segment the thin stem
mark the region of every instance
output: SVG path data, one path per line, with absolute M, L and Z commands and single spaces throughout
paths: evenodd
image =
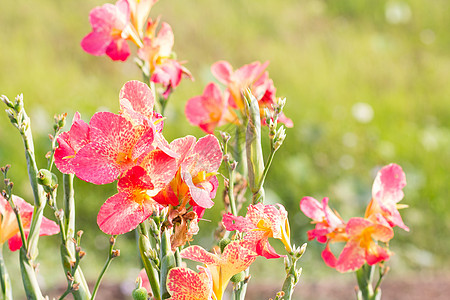
M 112 260 L 112 259 L 116 257 L 113 250 L 114 246 L 114 242 L 110 242 L 109 253 L 107 260 L 102 270 L 99 275 L 92 294 L 91 300 L 94 300 L 100 284 L 102 279 Z M 115 239 L 115 237 L 117 236 L 113 236 L 114 241 Z
M 273 147 L 271 147 L 271 151 L 268 158 L 267 162 L 266 162 L 262 177 L 258 185 L 258 190 L 261 189 L 264 183 L 266 177 L 270 168 L 272 162 L 276 151 Z
M 151 249 L 149 238 L 148 240 L 147 230 L 142 222 L 138 227 L 139 233 L 139 248 L 141 256 L 142 261 L 147 274 L 152 291 L 154 299 L 157 300 L 161 300 L 161 295 L 159 281 L 159 276 L 158 272 L 155 267 L 152 263 L 149 256 L 149 251 L 155 251 Z
M 12 300 L 12 292 L 10 278 L 7 271 L 6 266 L 4 263 L 3 254 L 3 248 L 1 244 L 0 246 L 0 274 L 1 294 L 1 299 L 8 300 Z

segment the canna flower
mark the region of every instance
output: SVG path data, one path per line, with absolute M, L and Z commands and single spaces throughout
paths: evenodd
M 259 255 L 263 256 L 269 259 L 282 257 L 273 250 L 273 248 L 269 243 L 268 238 L 271 237 L 281 240 L 288 252 L 293 252 L 290 243 L 290 230 L 287 216 L 287 212 L 281 204 L 273 205 L 264 205 L 261 203 L 249 206 L 245 217 L 235 216 L 229 213 L 223 216 L 223 224 L 228 231 L 238 230 L 237 231 L 246 233 L 244 240 L 249 247 Z
M 154 136 L 153 146 L 162 150 L 167 154 L 176 158 L 177 154 L 171 150 L 169 144 L 165 139 L 161 133 L 164 125 L 163 116 L 153 110 L 155 100 L 152 92 L 146 83 L 134 80 L 124 84 L 119 94 L 120 111 L 120 115 L 124 117 L 135 126 L 143 125 L 154 128 L 153 136 Z
M 5 242 L 8 241 L 9 248 L 11 251 L 15 251 L 22 247 L 22 241 L 20 234 L 16 216 L 7 200 L 2 196 L 0 194 L 0 247 L 2 247 Z M 12 200 L 19 211 L 25 235 L 28 236 L 33 212 L 34 211 L 33 206 L 21 198 L 13 195 Z M 59 226 L 54 222 L 44 217 L 43 216 L 39 234 L 40 236 L 57 234 L 60 231 Z
M 328 197 L 323 198 L 321 205 L 316 199 L 310 197 L 304 197 L 300 202 L 300 209 L 305 215 L 313 220 L 312 223 L 316 225 L 315 229 L 307 231 L 309 241 L 317 238 L 317 242 L 324 243 L 331 239 L 335 241 L 340 240 L 346 240 L 345 233 L 345 224 L 339 215 L 331 210 L 328 205 Z
M 194 136 L 188 136 L 173 141 L 170 145 L 173 151 L 178 154 L 178 169 L 176 175 L 168 185 L 157 195 L 153 198 L 162 205 L 170 205 L 181 208 L 185 207 L 188 203 L 193 206 L 195 211 L 200 218 L 203 215 L 204 209 L 213 207 L 214 203 L 211 199 L 215 197 L 218 181 L 215 175 L 220 166 L 222 159 L 222 152 L 218 141 L 216 137 L 212 135 L 208 135 L 196 141 Z
M 154 210 L 163 208 L 152 197 L 160 191 L 171 179 L 174 175 L 177 169 L 176 159 L 166 154 L 161 150 L 157 149 L 148 154 L 143 160 L 140 166 L 135 166 L 131 169 L 122 177 L 118 180 L 118 193 L 108 199 L 102 206 L 97 217 L 97 222 L 101 230 L 107 234 L 113 235 L 126 233 L 134 229 L 151 215 Z
M 90 13 L 89 18 L 93 31 L 82 39 L 81 46 L 87 53 L 98 56 L 105 54 L 109 56 L 113 60 L 118 60 L 125 61 L 130 54 L 130 50 L 126 40 L 131 38 L 132 36 L 129 24 L 130 14 L 130 8 L 127 0 L 118 0 L 115 5 L 109 4 L 105 4 L 99 7 L 95 7 Z
M 205 264 L 207 269 L 211 274 L 213 286 L 214 299 L 220 300 L 222 297 L 228 283 L 232 276 L 245 270 L 253 263 L 256 258 L 257 254 L 251 250 L 245 247 L 240 242 L 234 241 L 226 246 L 221 256 L 207 252 L 206 250 L 199 246 L 191 246 L 181 251 L 181 257 Z
M 148 23 L 146 35 L 143 40 L 143 46 L 138 51 L 138 57 L 148 64 L 150 78 L 150 82 L 159 83 L 166 89 L 162 94 L 165 99 L 167 99 L 172 90 L 178 86 L 183 76 L 186 76 L 192 79 L 192 76 L 188 70 L 179 62 L 172 58 L 173 56 L 172 50 L 174 43 L 174 37 L 172 29 L 168 23 L 163 22 L 159 31 L 156 35 L 156 28 L 158 25 L 159 19 L 154 22 L 150 20 Z
M 61 134 L 57 137 L 58 147 L 55 151 L 54 155 L 56 167 L 63 173 L 68 174 L 73 174 L 74 172 L 73 159 L 78 151 L 90 142 L 89 133 L 90 129 L 89 125 L 82 120 L 80 115 L 77 111 L 74 116 L 70 130 Z
M 208 269 L 200 267 L 199 266 L 200 272 L 198 273 L 186 268 L 177 267 L 171 269 L 168 274 L 168 277 L 166 285 L 168 291 L 171 296 L 168 300 L 212 300 L 212 279 Z
M 214 132 L 215 128 L 228 123 L 238 123 L 239 121 L 237 115 L 228 105 L 227 94 L 226 92 L 223 96 L 218 86 L 214 83 L 210 83 L 205 88 L 202 95 L 191 98 L 186 104 L 185 113 L 188 120 L 191 124 L 199 127 L 204 131 L 211 134 Z
M 155 148 L 153 145 L 154 137 L 154 128 L 142 125 L 136 127 L 124 117 L 108 112 L 99 112 L 94 114 L 90 121 L 90 142 L 77 152 L 72 162 L 76 175 L 81 179 L 96 184 L 102 184 L 111 183 L 128 170 L 140 163 L 145 155 Z
M 337 259 L 330 250 L 328 243 L 322 254 L 322 256 L 326 264 L 334 268 L 340 272 L 354 271 L 362 267 L 364 263 L 372 265 L 388 260 L 390 256 L 389 252 L 382 247 L 376 242 L 380 241 L 386 243 L 393 238 L 393 230 L 381 215 L 378 214 L 369 219 L 361 218 L 351 218 L 346 225 L 346 232 L 349 238 L 345 246 L 340 255 Z
M 404 223 L 398 210 L 398 208 L 408 207 L 397 203 L 403 199 L 404 195 L 402 190 L 406 185 L 406 179 L 405 174 L 400 166 L 395 164 L 391 164 L 382 168 L 378 173 L 373 184 L 371 201 L 368 206 L 366 212 L 366 218 L 370 217 L 373 214 L 380 213 L 392 227 L 397 226 L 409 232 L 409 228 Z
M 275 105 L 275 95 L 276 89 L 266 70 L 269 62 L 262 63 L 258 62 L 254 62 L 250 64 L 245 65 L 234 71 L 231 65 L 225 61 L 219 61 L 212 65 L 211 70 L 214 76 L 222 83 L 226 85 L 230 95 L 229 100 L 229 105 L 243 112 L 245 108 L 243 93 L 246 89 L 250 89 L 252 94 L 257 98 L 260 110 L 260 115 L 264 124 L 265 116 L 264 109 L 266 108 L 273 113 Z M 282 113 L 278 116 L 278 121 L 284 123 L 286 127 L 293 127 L 293 122 Z
M 130 8 L 130 22 L 137 31 L 140 37 L 143 37 L 143 30 L 149 16 L 150 11 L 153 6 L 158 0 L 127 0 Z

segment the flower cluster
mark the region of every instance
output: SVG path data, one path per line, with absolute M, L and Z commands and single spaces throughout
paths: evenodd
M 378 242 L 387 244 L 394 236 L 393 227 L 397 226 L 409 232 L 409 229 L 403 222 L 398 209 L 406 206 L 397 203 L 404 197 L 402 189 L 406 184 L 405 175 L 401 167 L 395 164 L 390 164 L 379 171 L 374 182 L 372 190 L 372 198 L 366 210 L 364 218 L 358 217 L 351 218 L 348 222 L 344 222 L 337 212 L 333 212 L 328 205 L 328 198 L 324 198 L 321 203 L 311 197 L 304 197 L 300 203 L 300 208 L 306 216 L 312 219 L 316 229 L 308 231 L 308 240 L 316 239 L 322 243 L 327 243 L 322 255 L 326 264 L 341 272 L 353 271 L 361 268 L 364 264 L 373 265 L 388 260 L 391 254 L 387 248 L 381 246 Z M 338 258 L 331 252 L 329 244 L 336 242 L 347 242 Z
M 57 139 L 59 146 L 55 151 L 55 164 L 62 173 L 73 173 L 82 180 L 96 184 L 105 184 L 117 181 L 118 193 L 107 199 L 100 209 L 97 220 L 100 229 L 107 234 L 121 234 L 132 230 L 149 217 L 154 211 L 169 207 L 169 213 L 172 221 L 178 216 L 184 217 L 181 223 L 183 228 L 187 228 L 195 233 L 197 218 L 202 216 L 205 209 L 213 206 L 212 199 L 215 195 L 217 187 L 216 173 L 222 161 L 222 154 L 217 138 L 211 135 L 206 136 L 198 140 L 192 136 L 187 136 L 168 143 L 162 133 L 164 123 L 162 116 L 153 110 L 154 100 L 151 90 L 146 84 L 138 81 L 129 81 L 122 88 L 119 95 L 120 109 L 119 115 L 109 112 L 96 112 L 87 125 L 76 113 L 69 131 L 59 135 Z M 193 210 L 186 219 L 187 212 L 192 206 Z
M 275 95 L 276 90 L 272 79 L 270 79 L 267 70 L 268 62 L 263 63 L 257 62 L 245 65 L 234 71 L 231 65 L 225 61 L 218 61 L 211 68 L 213 74 L 219 82 L 226 86 L 226 90 L 222 93 L 219 86 L 215 83 L 209 83 L 204 90 L 203 94 L 189 99 L 185 108 L 185 113 L 190 123 L 200 128 L 207 133 L 213 133 L 215 128 L 227 124 L 246 125 L 246 121 L 244 120 L 246 105 L 243 93 L 248 89 L 257 98 L 259 106 L 262 124 L 266 124 L 267 114 L 272 118 L 278 107 Z M 277 113 L 278 122 L 284 123 L 288 127 L 292 127 L 294 123 L 281 112 Z
M 92 32 L 85 36 L 81 43 L 82 48 L 89 54 L 100 56 L 105 54 L 113 60 L 125 61 L 131 53 L 127 40 L 132 42 L 138 47 L 137 54 L 140 66 L 150 82 L 161 84 L 164 90 L 161 94 L 166 100 L 174 88 L 178 86 L 183 76 L 192 78 L 190 73 L 175 57 L 172 51 L 174 40 L 173 32 L 169 24 L 163 22 L 158 32 L 159 18 L 153 21 L 149 16 L 152 7 L 158 0 L 118 0 L 115 5 L 109 3 L 93 9 L 90 13 L 89 18 L 92 28 Z
M 246 216 L 240 218 L 226 213 L 223 217 L 223 223 L 227 230 L 231 231 L 235 230 L 244 234 L 243 237 L 236 236 L 234 241 L 223 240 L 227 243 L 222 249 L 221 254 L 217 254 L 218 248 L 215 249 L 215 253 L 211 253 L 196 245 L 188 247 L 181 251 L 181 257 L 187 259 L 202 263 L 204 265 L 198 266 L 200 273 L 196 272 L 187 268 L 179 267 L 169 270 L 167 282 L 167 289 L 173 297 L 169 299 L 186 299 L 188 295 L 196 299 L 208 300 L 212 299 L 222 299 L 225 290 L 231 278 L 249 268 L 259 255 L 270 259 L 283 257 L 277 254 L 268 241 L 269 237 L 280 239 L 285 245 L 287 251 L 292 252 L 290 242 L 289 223 L 287 217 L 287 212 L 282 205 L 265 205 L 261 203 L 256 205 L 250 205 Z M 150 288 L 145 272 L 141 272 L 140 276 L 146 289 L 150 292 Z

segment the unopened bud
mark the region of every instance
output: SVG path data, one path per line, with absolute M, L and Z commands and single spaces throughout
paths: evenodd
M 281 112 L 283 109 L 286 103 L 286 98 L 278 98 L 277 104 L 279 112 Z
M 3 95 L 0 97 L 1 99 L 5 104 L 6 105 L 10 108 L 14 108 L 14 106 L 12 102 L 4 95 Z
M 220 133 L 221 137 L 224 142 L 225 143 L 226 143 L 230 140 L 231 136 L 228 132 L 226 132 L 220 131 Z
M 240 272 L 231 277 L 230 281 L 234 283 L 238 283 L 239 282 L 244 281 L 245 277 L 245 272 L 243 271 Z
M 12 166 L 8 164 L 6 165 L 5 166 L 0 168 L 0 170 L 3 174 L 7 175 L 6 174 L 10 168 Z
M 220 240 L 219 245 L 220 248 L 222 253 L 223 253 L 225 248 L 231 241 L 229 238 L 224 238 Z
M 111 236 L 109 240 L 110 245 L 114 245 L 116 240 L 117 239 L 113 236 Z
M 286 137 L 286 134 L 284 126 L 281 126 L 277 132 L 274 138 L 275 141 L 274 146 L 274 150 L 276 151 L 282 144 Z
M 70 272 L 67 272 L 66 276 L 69 281 L 74 281 L 74 279 L 72 275 L 71 276 Z
M 45 187 L 55 188 L 57 184 L 57 179 L 56 175 L 50 172 L 50 171 L 46 169 L 42 169 L 38 172 L 37 177 L 37 183 Z
M 15 99 L 16 102 L 15 105 L 16 110 L 19 111 L 23 108 L 23 95 L 22 93 L 18 95 L 17 95 Z
M 72 286 L 72 290 L 74 291 L 78 291 L 79 289 L 80 283 L 74 283 Z
M 4 190 L 3 189 L 1 193 L 2 195 L 5 199 L 8 198 L 8 195 L 6 191 Z
M 82 259 L 86 254 L 86 252 L 84 251 L 79 251 L 79 259 Z
M 148 294 L 147 290 L 143 287 L 141 287 L 134 289 L 132 292 L 132 296 L 134 300 L 147 300 L 148 298 Z
M 275 295 L 281 299 L 281 297 L 284 297 L 285 296 L 285 292 L 284 291 L 280 291 Z
M 6 109 L 5 111 L 8 116 L 8 119 L 9 117 L 11 123 L 16 126 L 17 126 L 17 120 L 12 109 Z
M 83 230 L 79 230 L 78 232 L 77 230 L 77 235 L 80 239 L 83 234 L 84 233 Z
M 230 167 L 233 172 L 236 168 L 238 163 L 239 162 L 235 161 L 234 162 L 230 164 Z

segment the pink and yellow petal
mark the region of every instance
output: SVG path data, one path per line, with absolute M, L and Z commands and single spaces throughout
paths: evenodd
M 212 293 L 212 283 L 210 277 L 207 272 L 201 269 L 200 273 L 196 273 L 196 272 L 186 268 L 176 267 L 169 271 L 166 285 L 167 289 L 171 296 L 170 300 L 210 300 Z
M 113 235 L 126 233 L 134 229 L 151 215 L 157 204 L 146 195 L 144 190 L 140 192 L 121 192 L 109 198 L 102 206 L 97 217 L 97 223 L 101 230 L 107 234 L 111 234 Z
M 218 256 L 208 252 L 200 246 L 195 245 L 186 248 L 182 250 L 180 254 L 182 258 L 188 259 L 209 265 L 219 265 L 220 261 L 219 257 Z

